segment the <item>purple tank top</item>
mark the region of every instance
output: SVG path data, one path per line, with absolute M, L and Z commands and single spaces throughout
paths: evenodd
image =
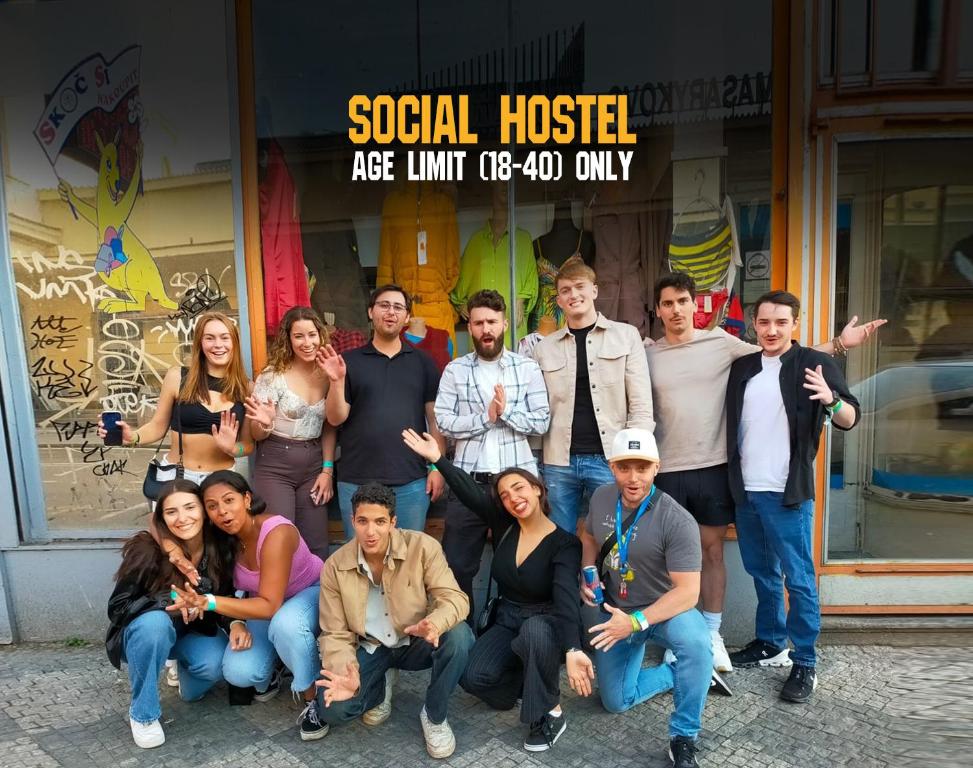
M 288 599 L 294 595 L 319 581 L 323 562 L 320 557 L 311 553 L 303 539 L 299 535 L 299 543 L 293 558 L 284 597 Z M 234 570 L 234 584 L 236 589 L 254 594 L 258 592 L 260 576 L 259 571 L 252 571 L 238 562 Z M 257 560 L 259 564 L 262 545 L 267 535 L 279 525 L 294 525 L 288 519 L 278 515 L 270 518 L 264 522 L 259 533 L 256 550 Z

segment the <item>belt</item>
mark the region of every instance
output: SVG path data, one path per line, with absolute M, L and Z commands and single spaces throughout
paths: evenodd
M 475 482 L 482 485 L 491 484 L 495 474 L 488 472 L 471 472 L 470 475 Z

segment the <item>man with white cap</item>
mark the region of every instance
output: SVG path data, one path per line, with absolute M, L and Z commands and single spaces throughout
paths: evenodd
M 604 592 L 603 621 L 591 628 L 600 697 L 606 710 L 620 713 L 658 694 L 673 690 L 675 709 L 670 719 L 670 758 L 676 768 L 691 768 L 698 765 L 694 754 L 706 696 L 712 684 L 727 695 L 731 692 L 713 668 L 710 633 L 702 616 L 695 607 L 699 599 L 701 560 L 700 537 L 695 519 L 670 496 L 653 486 L 660 464 L 656 442 L 650 430 L 625 428 L 615 435 L 609 460 L 616 484 L 603 486 L 593 493 L 582 537 L 584 566 L 595 566 Z M 642 662 L 648 641 L 673 651 L 678 661 L 642 669 Z M 594 606 L 595 594 L 588 586 L 582 586 L 582 600 Z

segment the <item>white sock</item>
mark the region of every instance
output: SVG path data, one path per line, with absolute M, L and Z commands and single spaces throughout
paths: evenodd
M 560 705 L 552 709 L 548 714 L 554 717 L 559 717 L 562 715 L 562 711 Z
M 719 632 L 721 626 L 722 612 L 712 613 L 714 612 L 701 611 L 702 615 L 707 625 L 708 629 L 712 632 Z

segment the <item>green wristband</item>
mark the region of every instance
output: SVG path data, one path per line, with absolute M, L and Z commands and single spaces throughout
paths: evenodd
M 648 629 L 650 625 L 646 618 L 641 610 L 637 610 L 632 614 L 633 618 L 639 625 L 639 630 L 643 631 Z
M 629 616 L 632 624 L 633 632 L 637 632 L 641 631 L 640 625 L 637 619 L 634 614 Z
M 333 468 L 334 466 L 334 462 L 330 460 L 325 460 L 323 461 L 322 462 L 322 469 Z
M 427 464 L 427 468 L 428 472 L 437 472 L 439 471 L 437 467 L 433 464 L 429 463 L 431 464 Z
M 207 605 L 206 610 L 211 611 L 216 611 L 216 597 L 212 593 L 208 593 L 204 596 L 207 598 Z

